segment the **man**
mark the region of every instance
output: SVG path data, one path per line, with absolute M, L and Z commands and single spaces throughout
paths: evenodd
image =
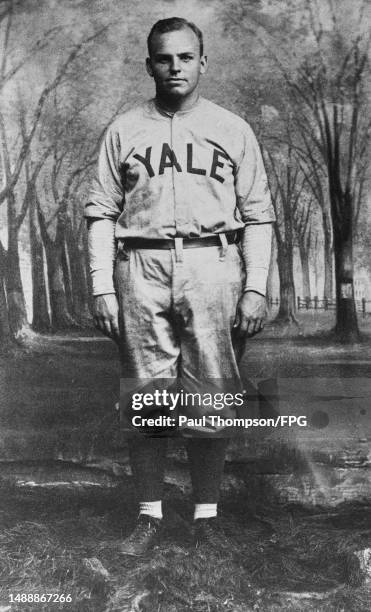
M 122 368 L 122 401 L 127 430 L 138 434 L 128 440 L 131 465 L 140 500 L 138 524 L 120 548 L 124 554 L 141 555 L 153 544 L 162 520 L 162 488 L 166 450 L 166 434 L 180 433 L 186 437 L 195 502 L 194 523 L 197 542 L 217 543 L 215 528 L 220 485 L 229 429 L 212 418 L 221 405 L 206 403 L 205 397 L 234 398 L 236 402 L 222 404 L 224 416 L 235 416 L 241 385 L 237 362 L 244 339 L 259 332 L 263 327 L 266 314 L 265 293 L 271 241 L 271 224 L 274 218 L 262 157 L 252 130 L 241 118 L 199 96 L 199 80 L 208 67 L 201 32 L 194 24 L 180 18 L 160 20 L 153 26 L 148 38 L 147 72 L 155 80 L 156 98 L 119 116 L 108 129 L 101 148 L 97 173 L 84 214 L 88 217 L 90 259 L 95 305 L 95 322 L 98 329 L 118 343 Z M 198 405 L 183 398 L 202 398 Z M 142 399 L 138 409 L 132 398 Z M 161 401 L 150 402 L 160 392 Z M 177 398 L 177 405 L 172 404 L 168 397 Z

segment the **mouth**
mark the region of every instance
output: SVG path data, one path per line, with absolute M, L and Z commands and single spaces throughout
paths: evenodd
M 172 83 L 179 83 L 186 82 L 186 80 L 181 78 L 170 78 L 166 80 L 167 82 Z

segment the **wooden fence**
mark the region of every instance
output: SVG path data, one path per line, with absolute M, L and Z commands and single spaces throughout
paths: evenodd
M 336 306 L 336 300 L 327 298 L 319 299 L 316 295 L 313 299 L 308 297 L 304 298 L 299 296 L 297 298 L 297 309 L 300 310 L 335 310 Z M 364 317 L 369 314 L 371 314 L 371 300 L 367 300 L 363 298 L 359 300 L 355 300 L 356 308 L 357 312 L 361 312 Z M 268 303 L 269 307 L 279 306 L 279 298 L 269 298 Z

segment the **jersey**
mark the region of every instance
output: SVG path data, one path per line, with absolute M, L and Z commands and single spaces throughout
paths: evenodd
M 156 239 L 180 237 L 201 237 L 240 229 L 248 224 L 271 223 L 275 218 L 260 148 L 250 126 L 237 115 L 201 97 L 190 109 L 170 113 L 161 109 L 154 99 L 122 114 L 108 128 L 100 150 L 97 173 L 94 177 L 84 216 L 94 218 L 110 218 L 116 222 L 116 238 L 138 237 Z

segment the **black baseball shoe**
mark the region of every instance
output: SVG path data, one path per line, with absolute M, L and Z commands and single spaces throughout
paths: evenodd
M 217 548 L 224 548 L 229 546 L 229 543 L 221 527 L 217 517 L 211 517 L 209 518 L 202 518 L 194 520 L 194 543 L 196 548 L 200 546 L 205 545 Z
M 146 553 L 152 546 L 157 538 L 162 520 L 151 516 L 143 514 L 140 514 L 136 526 L 130 535 L 120 544 L 118 549 L 121 554 L 136 556 L 140 556 Z

